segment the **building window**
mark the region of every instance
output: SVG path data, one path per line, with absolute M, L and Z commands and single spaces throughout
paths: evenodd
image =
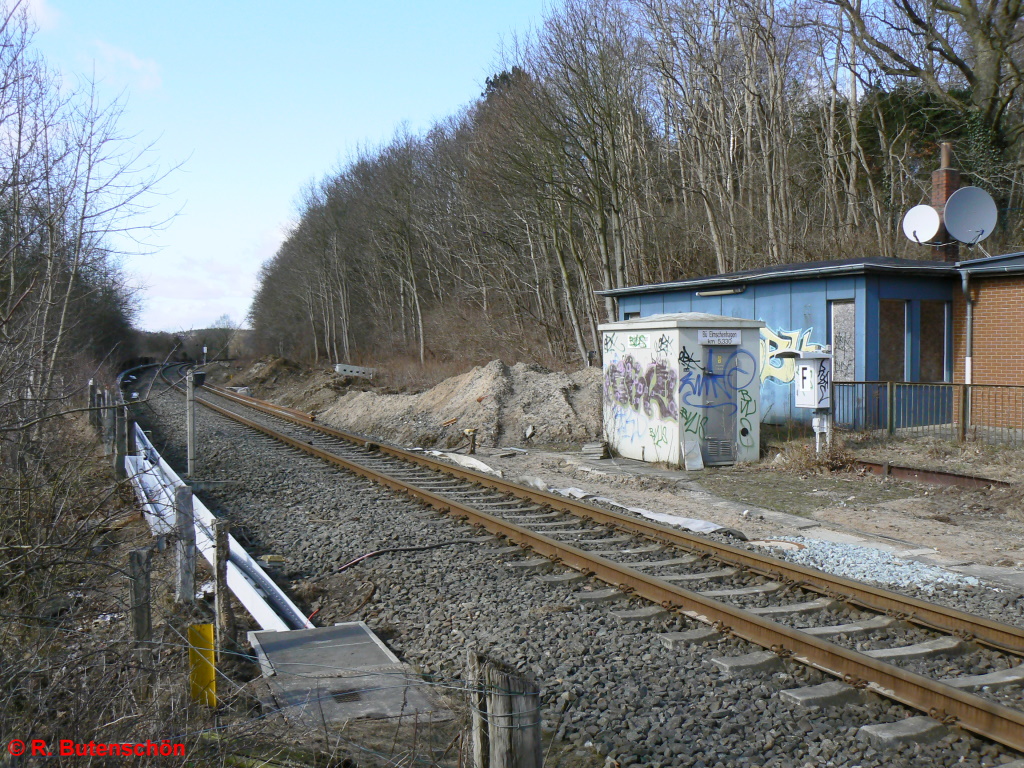
M 830 344 L 833 351 L 833 380 L 838 381 L 854 381 L 856 376 L 856 361 L 855 334 L 856 330 L 855 315 L 855 301 L 830 301 Z
M 625 312 L 623 319 L 628 320 L 634 319 L 640 317 L 640 312 Z
M 947 303 L 940 301 L 921 301 L 920 306 L 920 382 L 945 382 L 946 362 L 947 316 Z
M 903 300 L 881 300 L 879 304 L 879 381 L 906 381 L 906 312 L 907 302 Z

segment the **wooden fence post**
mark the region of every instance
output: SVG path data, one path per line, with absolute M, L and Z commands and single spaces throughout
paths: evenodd
M 235 646 L 235 625 L 230 603 L 230 593 L 227 583 L 227 568 L 229 557 L 229 535 L 230 525 L 229 521 L 222 519 L 216 519 L 213 524 L 215 544 L 215 570 L 216 576 L 215 599 L 218 659 L 225 650 L 233 650 Z
M 99 427 L 99 421 L 97 409 L 97 386 L 94 379 L 90 379 L 88 385 L 88 395 L 89 399 L 88 408 L 89 408 L 88 419 L 90 426 L 96 429 Z
M 105 388 L 100 394 L 101 410 L 101 437 L 104 447 L 105 455 L 110 456 L 114 451 L 115 426 L 113 409 L 110 404 L 111 398 Z
M 471 713 L 471 728 L 472 764 L 473 768 L 487 768 L 489 749 L 487 726 L 485 718 L 486 710 L 486 697 L 484 693 L 482 667 L 485 659 L 475 651 L 470 649 L 467 654 L 467 684 L 469 691 L 469 701 Z
M 190 604 L 195 600 L 196 544 L 192 489 L 186 485 L 175 488 L 175 521 L 177 536 L 177 573 L 176 600 L 181 603 Z
M 139 668 L 139 690 L 141 698 L 149 698 L 151 692 L 153 667 L 152 650 L 151 587 L 151 550 L 147 549 L 132 550 L 129 555 L 129 565 L 131 602 L 130 607 L 133 632 L 136 643 L 135 653 Z
M 136 419 L 131 405 L 125 405 L 125 441 L 127 454 L 132 456 L 137 455 L 138 451 L 136 436 Z
M 473 712 L 473 755 L 475 768 L 541 768 L 542 760 L 539 701 L 539 691 L 534 681 L 503 664 L 471 652 L 468 674 Z

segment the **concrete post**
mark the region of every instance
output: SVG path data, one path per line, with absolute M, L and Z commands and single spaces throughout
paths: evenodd
M 111 408 L 115 420 L 114 429 L 114 453 L 113 466 L 116 478 L 123 479 L 127 476 L 125 465 L 125 459 L 127 452 L 127 420 L 124 406 L 115 406 Z
M 192 490 L 188 485 L 175 488 L 175 520 L 177 536 L 177 573 L 176 600 L 181 603 L 190 604 L 194 602 L 195 594 L 196 552 L 195 527 Z
M 195 467 L 195 390 L 194 371 L 190 368 L 187 373 L 186 382 L 187 434 L 187 476 L 191 478 L 194 475 Z

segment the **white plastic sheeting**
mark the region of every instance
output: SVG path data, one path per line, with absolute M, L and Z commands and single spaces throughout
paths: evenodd
M 728 528 L 706 520 L 694 519 L 667 513 L 661 513 L 637 507 L 631 507 L 609 498 L 596 495 L 575 487 L 566 488 L 548 488 L 549 491 L 578 500 L 593 501 L 624 509 L 651 520 L 662 523 L 677 526 L 695 532 L 704 533 L 716 531 L 721 531 L 744 539 L 747 538 L 734 529 Z
M 132 483 L 146 519 L 154 536 L 173 532 L 175 519 L 174 504 L 175 489 L 186 485 L 163 459 L 141 429 L 135 424 L 135 443 L 138 454 L 126 456 L 126 471 Z M 271 602 L 292 615 L 294 623 L 300 624 L 302 628 L 314 628 L 298 608 L 274 583 L 233 537 L 229 536 L 230 559 L 227 570 L 227 583 L 231 591 L 264 630 L 286 631 L 291 628 L 272 606 Z M 212 533 L 214 514 L 194 495 L 193 500 L 197 548 L 210 564 L 214 566 L 215 544 Z

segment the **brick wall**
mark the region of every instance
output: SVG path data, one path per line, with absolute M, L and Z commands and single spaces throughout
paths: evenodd
M 1024 276 L 979 278 L 972 276 L 970 283 L 974 309 L 973 360 L 973 383 L 1008 386 L 1024 386 Z M 972 424 L 1021 428 L 1024 424 L 1024 390 L 990 389 L 979 387 L 972 391 Z M 962 291 L 955 291 L 953 311 L 954 382 L 965 382 L 966 307 Z
M 939 214 L 941 219 L 944 214 L 944 207 L 948 199 L 960 186 L 960 172 L 952 168 L 944 167 L 932 172 L 931 177 L 931 204 Z M 935 239 L 940 242 L 947 242 L 946 245 L 933 247 L 931 259 L 955 262 L 959 256 L 959 244 L 952 241 L 943 222 Z

